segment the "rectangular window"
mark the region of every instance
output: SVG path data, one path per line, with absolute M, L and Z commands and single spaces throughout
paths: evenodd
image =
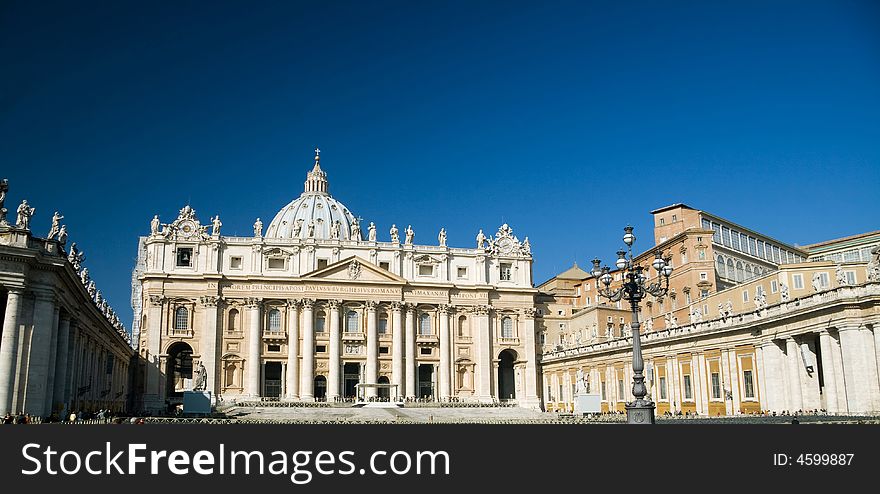
M 277 344 L 269 344 L 267 349 L 269 353 L 270 352 L 280 352 L 281 350 L 281 345 Z
M 326 345 L 316 345 L 315 349 L 316 353 L 326 353 Z
M 230 269 L 241 269 L 242 267 L 242 257 L 231 257 L 230 260 Z
M 268 269 L 276 269 L 283 270 L 285 266 L 285 259 L 281 258 L 268 258 Z
M 618 382 L 619 392 L 618 401 L 625 401 L 625 391 L 624 382 L 621 378 Z
M 457 270 L 457 278 L 460 279 L 466 279 L 467 277 L 467 267 L 458 267 Z
M 684 400 L 692 400 L 693 398 L 691 384 L 691 375 L 683 375 L 684 391 Z
M 388 319 L 386 317 L 382 317 L 378 319 L 378 323 L 377 332 L 379 334 L 386 334 L 387 332 Z
M 765 253 L 765 244 L 764 242 L 759 240 L 758 242 L 757 240 L 757 253 L 758 257 L 762 258 L 766 258 Z
M 606 395 L 607 397 L 606 388 L 606 383 L 605 381 L 601 381 L 601 400 L 603 401 L 607 401 Z
M 420 351 L 420 355 L 431 355 L 432 353 L 432 348 L 421 348 Z
M 389 354 L 389 347 L 385 346 L 381 347 L 379 347 L 379 353 L 380 355 Z
M 421 276 L 433 276 L 434 274 L 434 266 L 432 265 L 419 265 L 418 274 Z
M 742 298 L 743 302 L 748 302 L 749 300 L 749 294 L 748 290 L 744 290 L 742 293 Z
M 803 276 L 800 274 L 794 274 L 793 277 L 793 281 L 794 289 L 803 289 L 804 287 L 803 280 Z
M 856 277 L 856 273 L 853 271 L 846 271 L 845 274 L 846 279 L 848 284 L 851 285 L 855 285 L 857 282 Z
M 729 228 L 722 226 L 723 241 L 723 245 L 726 246 L 730 247 L 732 242 L 731 241 L 731 231 Z
M 691 297 L 690 292 L 688 292 L 684 295 L 686 295 L 686 304 L 691 304 Z
M 819 273 L 821 286 L 823 288 L 828 288 L 829 286 L 829 276 L 827 272 L 821 272 L 823 273 Z
M 778 289 L 778 284 L 776 280 L 771 280 L 770 286 L 771 288 L 771 293 L 777 293 Z
M 661 226 L 665 225 L 665 219 L 661 217 L 659 221 L 661 222 L 659 223 Z
M 721 399 L 721 394 L 720 375 L 716 371 L 711 374 L 711 379 L 712 399 Z
M 743 370 L 744 397 L 751 399 L 755 398 L 753 381 L 752 370 Z
M 708 273 L 706 272 L 701 272 L 700 275 L 700 279 L 701 281 L 705 281 L 708 280 Z
M 713 237 L 713 242 L 721 244 L 721 226 L 718 224 L 713 222 L 712 225 L 712 229 L 714 230 Z
M 710 230 L 712 229 L 710 221 L 704 218 L 702 219 L 701 220 L 702 228 L 705 230 Z
M 705 298 L 709 296 L 709 290 L 707 289 L 701 289 L 701 298 Z
M 193 248 L 177 248 L 176 266 L 181 267 L 190 267 L 192 264 Z
M 662 400 L 666 400 L 667 398 L 666 376 L 661 376 L 659 379 L 659 385 L 660 399 Z
M 390 263 L 388 262 L 380 262 L 379 265 L 380 268 L 387 271 L 390 270 Z
M 318 259 L 317 262 L 317 269 L 322 269 L 327 267 L 328 265 L 328 260 L 326 259 Z
M 500 281 L 510 281 L 512 278 L 512 265 L 509 263 L 502 263 L 500 267 Z
M 672 221 L 673 223 L 677 221 L 677 215 L 673 214 L 672 217 Z
M 740 233 L 735 231 L 732 231 L 731 236 L 732 234 L 732 247 L 737 250 L 742 250 L 742 248 L 740 244 Z
M 757 255 L 757 240 L 753 237 L 749 237 L 749 253 L 753 255 Z

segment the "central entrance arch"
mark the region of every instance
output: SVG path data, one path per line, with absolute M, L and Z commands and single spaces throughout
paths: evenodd
M 500 400 L 511 400 L 516 399 L 514 363 L 517 358 L 516 352 L 510 349 L 506 349 L 499 354 L 498 377 L 498 396 Z

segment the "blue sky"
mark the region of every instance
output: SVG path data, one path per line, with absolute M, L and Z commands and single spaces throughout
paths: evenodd
M 263 2 L 67 3 L 2 2 L 0 18 L 0 174 L 10 180 L 9 208 L 24 198 L 36 206 L 35 234 L 46 235 L 53 210 L 62 211 L 72 239 L 87 252 L 86 265 L 113 306 L 130 323 L 130 276 L 139 235 L 147 234 L 153 213 L 168 222 L 189 202 L 204 223 L 219 213 L 227 234 L 249 234 L 256 216 L 267 222 L 300 192 L 317 144 L 333 195 L 386 236 L 391 223 L 413 225 L 417 242 L 434 242 L 440 226 L 447 228 L 451 246 L 471 246 L 479 228 L 492 233 L 505 221 L 532 243 L 538 284 L 577 261 L 584 267 L 592 257 L 613 258 L 625 224 L 635 225 L 639 250 L 650 247 L 651 209 L 681 201 L 787 242 L 805 244 L 880 228 L 877 215 L 880 162 L 880 3 L 870 1 L 658 2 Z

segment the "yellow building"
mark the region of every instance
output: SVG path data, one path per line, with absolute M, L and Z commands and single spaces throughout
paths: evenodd
M 878 275 L 880 231 L 803 247 L 790 246 L 710 214 L 681 205 L 654 210 L 656 246 L 637 256 L 636 262 L 647 266 L 658 249 L 674 267 L 666 297 L 647 298 L 639 309 L 643 333 L 642 346 L 650 397 L 657 403 L 657 413 L 695 413 L 711 415 L 823 409 L 833 412 L 857 413 L 880 410 L 880 383 L 877 369 L 880 332 L 874 330 L 880 315 L 880 279 Z M 541 304 L 557 312 L 539 319 L 538 327 L 546 333 L 541 360 L 545 409 L 572 411 L 577 370 L 583 371 L 588 391 L 601 395 L 603 411 L 624 410 L 624 403 L 631 400 L 632 344 L 627 306 L 601 299 L 597 292 L 595 278 L 581 270 L 578 281 L 567 281 L 565 297 L 544 288 L 560 286 L 556 279 L 539 286 Z M 612 323 L 623 323 L 623 333 L 594 331 L 591 324 Z M 614 286 L 619 286 L 621 273 L 613 272 Z M 561 307 L 571 300 L 571 316 Z

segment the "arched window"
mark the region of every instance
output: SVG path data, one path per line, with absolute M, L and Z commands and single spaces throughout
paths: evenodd
M 383 313 L 379 315 L 377 333 L 380 334 L 387 334 L 388 319 L 388 315 Z
M 350 333 L 354 333 L 359 332 L 359 328 L 358 313 L 354 311 L 348 311 L 346 319 L 346 332 Z
M 276 332 L 281 331 L 281 312 L 277 309 L 270 309 L 268 318 L 269 318 L 268 324 L 269 326 L 269 331 Z
M 419 335 L 432 335 L 431 328 L 431 322 L 430 315 L 426 313 L 422 313 L 419 317 Z
M 750 279 L 754 276 L 753 272 L 752 267 L 751 265 L 746 265 L 745 269 L 746 275 L 746 279 Z
M 742 262 L 738 261 L 736 265 L 736 281 L 740 282 L 744 281 L 744 273 L 743 266 Z
M 178 307 L 175 313 L 175 330 L 188 330 L 188 310 L 184 307 Z
M 511 317 L 503 317 L 502 320 L 502 338 L 514 338 L 513 326 L 513 322 Z
M 319 311 L 316 315 L 315 321 L 315 325 L 314 329 L 316 333 L 323 333 L 325 329 L 325 323 L 326 319 L 324 311 Z
M 227 330 L 231 332 L 238 330 L 237 319 L 238 321 L 239 312 L 237 309 L 231 309 L 228 314 Z
M 723 278 L 726 277 L 725 274 L 725 266 L 723 257 L 719 256 L 717 258 L 716 269 L 718 273 L 718 276 Z
M 459 337 L 470 337 L 468 321 L 466 316 L 460 316 L 458 320 L 459 324 L 458 327 Z
M 732 259 L 728 258 L 727 261 L 727 278 L 730 279 L 735 279 L 735 269 L 734 264 Z

